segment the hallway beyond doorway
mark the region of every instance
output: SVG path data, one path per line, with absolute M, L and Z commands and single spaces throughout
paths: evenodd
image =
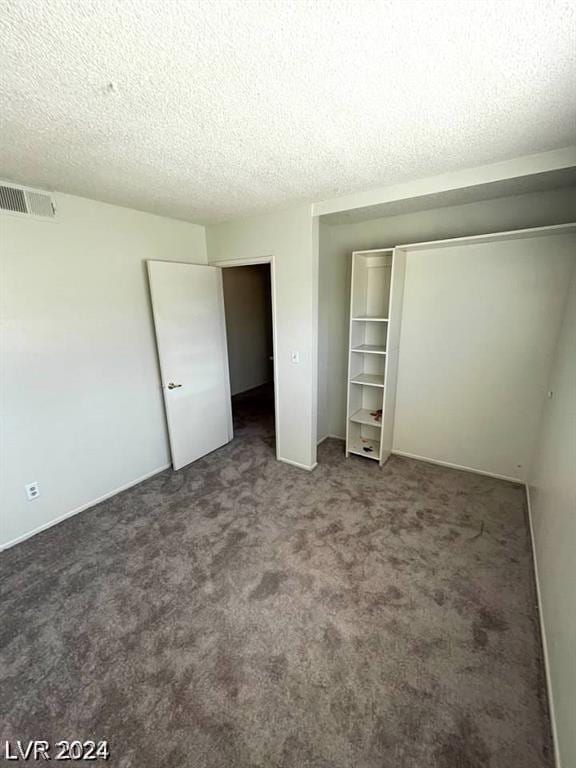
M 270 445 L 271 451 L 274 451 L 275 436 L 274 429 L 274 388 L 271 382 L 231 397 L 234 433 L 235 437 L 244 439 L 257 438 Z

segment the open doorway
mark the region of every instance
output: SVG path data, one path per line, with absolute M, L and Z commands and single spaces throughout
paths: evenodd
M 233 423 L 235 438 L 261 439 L 270 445 L 271 450 L 275 452 L 274 340 L 271 263 L 255 263 L 238 266 L 227 266 L 222 271 Z

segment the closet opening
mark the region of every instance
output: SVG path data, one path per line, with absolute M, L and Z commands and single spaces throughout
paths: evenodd
M 239 266 L 223 265 L 222 274 L 232 413 L 234 437 L 245 441 L 258 440 L 269 446 L 270 451 L 276 452 L 274 349 L 273 293 L 272 286 L 272 266 L 269 261 L 265 263 L 244 263 Z

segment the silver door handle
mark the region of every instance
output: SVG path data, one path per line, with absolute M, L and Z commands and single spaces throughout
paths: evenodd
M 182 387 L 182 384 L 176 384 L 172 382 L 170 382 L 169 384 L 168 382 L 167 388 L 170 390 L 177 388 Z

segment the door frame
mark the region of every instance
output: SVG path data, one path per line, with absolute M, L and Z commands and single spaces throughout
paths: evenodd
M 277 329 L 277 302 L 275 268 L 275 261 L 274 257 L 271 253 L 270 255 L 259 257 L 252 257 L 215 261 L 208 262 L 208 265 L 222 268 L 230 268 L 266 264 L 270 264 L 270 276 L 271 290 L 273 365 L 275 442 L 275 455 L 277 460 L 279 460 L 280 429 L 279 428 L 279 394 L 277 364 L 278 358 Z

